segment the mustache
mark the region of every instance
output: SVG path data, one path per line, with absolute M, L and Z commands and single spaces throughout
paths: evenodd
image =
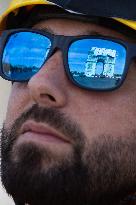
M 58 131 L 64 135 L 69 139 L 79 143 L 79 142 L 83 144 L 83 139 L 86 139 L 83 137 L 85 137 L 80 127 L 80 125 L 72 120 L 65 114 L 61 112 L 54 108 L 47 108 L 41 107 L 37 104 L 34 104 L 33 106 L 26 111 L 24 112 L 17 118 L 12 126 L 11 130 L 10 132 L 14 133 L 14 132 L 18 133 L 23 123 L 24 123 L 28 120 L 32 120 L 38 123 L 45 123 Z

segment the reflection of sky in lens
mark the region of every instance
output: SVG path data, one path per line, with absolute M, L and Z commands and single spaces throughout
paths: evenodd
M 102 48 L 115 50 L 116 52 L 116 60 L 114 73 L 117 74 L 121 74 L 123 70 L 125 65 L 126 53 L 126 49 L 121 45 L 117 43 L 111 41 L 100 39 L 86 39 L 82 40 L 79 40 L 73 43 L 70 48 L 69 51 L 69 63 L 71 71 L 85 72 L 85 65 L 88 57 L 88 53 L 92 47 Z
M 4 63 L 8 63 L 13 66 L 18 66 L 18 65 L 26 67 L 31 67 L 33 66 L 38 67 L 42 65 L 46 57 L 46 52 L 49 50 L 47 50 L 50 46 L 50 40 L 46 37 L 43 36 L 39 34 L 28 32 L 21 32 L 19 33 L 13 34 L 10 38 L 5 48 L 3 58 Z

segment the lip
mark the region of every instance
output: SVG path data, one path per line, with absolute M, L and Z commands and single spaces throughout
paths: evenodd
M 46 124 L 34 122 L 30 120 L 26 122 L 22 125 L 21 129 L 21 133 L 19 134 L 26 136 L 28 136 L 26 135 L 33 137 L 31 138 L 35 137 L 40 139 L 42 137 L 43 141 L 45 139 L 46 141 L 51 142 L 56 142 L 71 143 L 69 139 L 65 136 L 60 133 L 56 130 L 51 127 L 47 126 Z

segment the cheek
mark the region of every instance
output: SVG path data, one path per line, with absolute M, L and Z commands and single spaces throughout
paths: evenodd
M 25 84 L 18 83 L 14 83 L 12 87 L 11 92 L 9 99 L 7 111 L 5 123 L 5 127 L 7 127 L 7 128 L 11 127 L 14 122 L 24 111 L 29 105 L 29 96 L 26 84 L 24 83 Z
M 121 89 L 112 93 L 95 93 L 91 92 L 87 95 L 81 95 L 83 96 L 79 99 L 76 98 L 74 109 L 72 109 L 72 105 L 71 104 L 72 116 L 73 116 L 75 121 L 78 122 L 82 130 L 90 142 L 93 138 L 94 138 L 98 136 L 105 135 L 111 135 L 115 137 L 118 136 L 127 136 L 136 129 L 135 127 L 136 125 L 136 108 L 135 104 L 136 100 L 136 92 L 135 95 L 129 90 L 129 95 L 127 90 L 125 89 Z

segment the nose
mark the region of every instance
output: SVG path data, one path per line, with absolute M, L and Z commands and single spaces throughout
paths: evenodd
M 57 50 L 48 60 L 36 74 L 29 80 L 28 85 L 29 93 L 32 100 L 36 103 L 43 106 L 50 107 L 64 107 L 67 102 L 67 91 L 66 93 L 67 87 L 67 80 L 68 82 L 64 69 L 62 54 L 60 50 Z

